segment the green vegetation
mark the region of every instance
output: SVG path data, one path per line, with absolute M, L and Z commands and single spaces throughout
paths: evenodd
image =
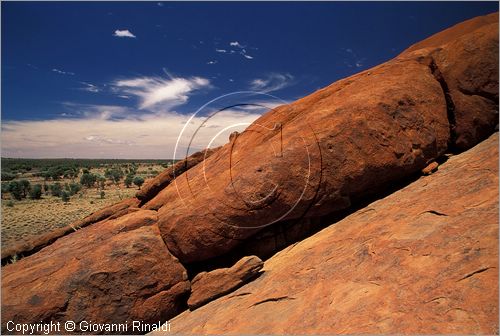
M 63 190 L 61 193 L 61 198 L 63 202 L 67 203 L 70 199 L 69 193 L 67 191 Z
M 133 175 L 129 173 L 126 177 L 124 181 L 124 185 L 125 184 L 127 188 L 131 188 L 130 187 L 133 183 L 134 176 Z
M 42 186 L 39 184 L 35 184 L 31 189 L 29 193 L 29 197 L 34 200 L 36 199 L 40 199 L 42 195 Z
M 144 182 L 144 179 L 142 177 L 136 176 L 133 181 L 134 184 L 138 186 L 138 188 L 140 188 Z

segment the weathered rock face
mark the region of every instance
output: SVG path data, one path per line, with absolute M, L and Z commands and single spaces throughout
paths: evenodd
M 190 309 L 195 309 L 205 304 L 234 290 L 256 276 L 263 266 L 262 260 L 255 256 L 251 256 L 243 258 L 230 268 L 217 269 L 210 272 L 202 272 L 196 275 L 191 282 L 191 295 L 188 301 L 188 305 Z
M 467 152 L 450 158 L 435 174 L 421 178 L 403 189 L 360 210 L 311 237 L 280 252 L 266 261 L 260 277 L 234 292 L 193 311 L 187 311 L 171 320 L 172 332 L 182 334 L 389 334 L 498 334 L 498 172 L 498 133 Z
M 452 138 L 453 144 L 460 151 L 471 147 L 492 133 L 498 122 L 498 62 L 498 13 L 490 15 L 467 21 L 455 27 L 439 33 L 430 38 L 411 47 L 400 55 L 399 59 L 412 58 L 418 55 L 425 55 L 431 59 L 431 65 L 446 94 L 450 118 L 452 123 Z
M 280 221 L 321 216 L 349 207 L 352 200 L 381 190 L 388 184 L 418 172 L 451 147 L 468 148 L 492 132 L 497 122 L 498 101 L 491 99 L 498 96 L 498 47 L 498 15 L 494 14 L 472 26 L 478 29 L 465 32 L 460 25 L 449 30 L 445 37 L 431 39 L 437 46 L 425 46 L 403 53 L 398 58 L 331 85 L 289 105 L 279 107 L 266 114 L 200 165 L 194 167 L 148 202 L 159 208 L 159 225 L 162 236 L 170 251 L 184 263 L 200 261 L 226 253 L 267 225 Z M 478 108 L 468 108 L 477 103 Z
M 165 321 L 179 312 L 185 303 L 185 294 L 189 293 L 190 286 L 185 269 L 168 251 L 162 240 L 156 223 L 157 217 L 156 212 L 143 210 L 123 216 L 117 219 L 99 222 L 59 239 L 54 243 L 35 254 L 2 268 L 2 329 L 5 333 L 7 320 L 17 323 L 36 323 L 40 321 L 64 321 L 71 320 L 78 323 L 83 320 L 99 323 L 122 323 L 126 321 L 139 320 L 154 322 Z

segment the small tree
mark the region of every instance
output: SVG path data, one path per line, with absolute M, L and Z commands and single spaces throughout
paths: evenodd
M 88 188 L 91 188 L 95 183 L 97 179 L 97 177 L 95 174 L 87 173 L 83 173 L 80 179 L 80 183 Z
M 17 200 L 21 200 L 22 198 L 22 188 L 19 182 L 17 181 L 12 181 L 10 182 L 9 183 L 9 187 L 8 189 L 12 197 Z
M 61 194 L 61 198 L 63 202 L 67 203 L 70 199 L 70 197 L 67 191 L 62 191 Z
M 108 179 L 116 184 L 123 178 L 123 173 L 121 169 L 117 168 L 113 168 L 113 169 L 105 171 L 105 177 L 109 178 Z
M 70 183 L 69 186 L 69 193 L 71 196 L 76 194 L 77 193 L 81 190 L 81 185 L 78 183 Z
M 134 179 L 133 175 L 128 174 L 125 179 L 124 182 L 127 188 L 128 188 L 133 184 L 134 180 Z
M 100 193 L 100 198 L 103 199 L 105 198 L 105 193 L 106 192 L 102 191 Z
M 22 197 L 26 198 L 30 190 L 30 183 L 28 180 L 24 179 L 23 179 L 19 181 L 19 182 L 21 189 L 22 193 Z
M 104 176 L 100 175 L 97 178 L 97 179 L 99 183 L 100 189 L 103 190 L 105 189 L 105 185 L 106 179 Z
M 142 177 L 136 176 L 133 181 L 134 184 L 138 186 L 139 190 L 140 188 L 144 182 L 144 179 Z
M 42 195 L 42 186 L 39 184 L 35 184 L 31 189 L 29 195 L 31 199 L 40 199 Z

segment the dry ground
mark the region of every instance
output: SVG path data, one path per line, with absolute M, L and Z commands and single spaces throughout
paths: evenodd
M 9 195 L 4 195 L 1 204 L 1 244 L 3 249 L 34 236 L 46 233 L 58 228 L 63 227 L 104 207 L 118 202 L 123 199 L 131 197 L 139 190 L 135 185 L 129 188 L 124 187 L 123 180 L 119 186 L 114 185 L 107 181 L 107 185 L 104 190 L 105 198 L 101 199 L 100 194 L 101 190 L 96 188 L 88 189 L 84 188 L 77 194 L 71 197 L 69 203 L 64 203 L 61 198 L 44 194 L 41 200 L 24 199 L 20 201 L 10 201 Z M 148 167 L 139 167 L 138 175 L 146 178 L 146 174 L 153 169 L 160 172 L 165 168 L 156 165 Z M 27 175 L 22 177 L 30 181 L 32 185 L 39 183 L 43 185 L 44 180 Z M 103 168 L 92 169 L 93 173 L 105 174 Z M 73 181 L 68 179 L 59 181 L 62 185 Z M 46 183 L 53 184 L 53 180 Z M 14 205 L 9 207 L 9 203 Z

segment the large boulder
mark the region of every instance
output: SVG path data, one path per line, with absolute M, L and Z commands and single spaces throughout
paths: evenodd
M 494 14 L 474 25 L 464 24 L 475 29 L 467 32 L 459 25 L 451 29 L 444 39 L 432 39 L 434 45 L 411 50 L 386 63 L 335 83 L 291 104 L 276 108 L 263 116 L 200 165 L 195 166 L 164 189 L 148 203 L 159 209 L 159 225 L 162 236 L 170 251 L 184 263 L 197 262 L 225 254 L 265 227 L 282 221 L 323 216 L 348 207 L 356 200 L 386 189 L 390 184 L 417 173 L 431 162 L 456 146 L 462 149 L 470 147 L 492 133 L 499 120 L 491 117 L 497 114 L 498 104 L 490 98 L 498 96 L 498 48 L 493 48 L 498 42 L 498 15 Z M 455 87 L 466 96 L 462 102 L 455 91 Z M 479 108 L 467 108 L 477 101 Z
M 451 158 L 432 175 L 423 177 L 403 189 L 372 203 L 314 235 L 281 251 L 266 261 L 261 277 L 229 294 L 193 311 L 187 311 L 169 321 L 174 334 L 192 334 L 330 334 L 498 334 L 498 297 L 499 293 L 498 252 L 498 214 L 499 208 L 498 133 L 490 138 L 467 152 Z
M 78 324 L 82 321 L 97 323 L 130 323 L 134 320 L 149 323 L 164 322 L 178 313 L 183 309 L 190 286 L 185 268 L 169 252 L 162 240 L 156 223 L 158 214 L 153 211 L 142 210 L 115 219 L 101 221 L 59 239 L 51 245 L 32 255 L 2 268 L 2 331 L 6 333 L 6 325 L 9 320 L 15 323 L 37 323 L 41 321 L 64 322 L 70 320 Z
M 447 98 L 447 104 L 452 130 L 452 145 L 458 150 L 463 150 L 471 147 L 492 133 L 498 122 L 498 78 L 499 74 L 498 43 L 498 12 L 490 15 L 467 21 L 455 27 L 439 33 L 430 38 L 411 47 L 400 55 L 399 58 L 412 58 L 419 55 L 430 55 L 431 65 L 437 78 L 440 82 Z

